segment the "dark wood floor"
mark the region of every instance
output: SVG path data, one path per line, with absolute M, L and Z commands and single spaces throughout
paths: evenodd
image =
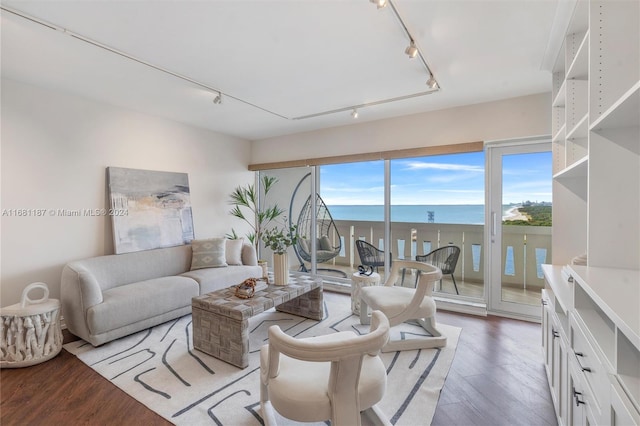
M 440 398 L 432 425 L 555 425 L 556 421 L 542 362 L 540 343 L 540 325 L 492 316 L 484 318 L 439 311 L 438 321 L 463 328 L 455 357 Z M 47 362 L 27 368 L 0 370 L 0 424 L 4 426 L 21 425 L 165 425 L 171 424 L 127 395 L 63 349 L 57 357 Z M 73 336 L 65 332 L 65 341 L 74 340 Z

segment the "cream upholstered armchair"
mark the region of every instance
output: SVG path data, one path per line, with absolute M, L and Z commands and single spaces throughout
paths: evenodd
M 261 406 L 263 420 L 267 426 L 277 424 L 274 410 L 288 419 L 304 422 L 311 422 L 331 420 L 331 426 L 352 425 L 361 425 L 361 411 L 375 424 L 391 425 L 376 405 L 382 398 L 386 389 L 386 369 L 378 353 L 388 340 L 389 322 L 381 312 L 373 311 L 370 333 L 360 336 L 351 331 L 302 339 L 293 338 L 282 332 L 277 325 L 269 328 L 269 343 L 261 348 Z
M 382 348 L 382 352 L 426 348 L 441 347 L 446 345 L 446 336 L 437 330 L 435 322 L 436 305 L 431 293 L 435 282 L 441 279 L 442 273 L 440 269 L 432 265 L 415 261 L 408 261 L 394 260 L 390 275 L 383 286 L 362 287 L 360 295 L 360 323 L 369 324 L 368 308 L 381 311 L 387 316 L 391 327 L 414 319 L 431 335 L 425 337 L 395 340 L 389 340 L 386 346 Z M 396 285 L 399 276 L 409 269 L 416 270 L 417 277 L 415 289 Z

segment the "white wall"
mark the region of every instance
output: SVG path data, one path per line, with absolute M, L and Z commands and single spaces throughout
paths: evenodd
M 42 281 L 48 283 L 52 298 L 59 298 L 59 284 L 62 267 L 70 260 L 113 253 L 110 217 L 71 217 L 49 216 L 48 209 L 93 209 L 107 207 L 105 170 L 108 166 L 189 173 L 195 238 L 222 236 L 233 227 L 244 233 L 243 224 L 229 215 L 228 195 L 235 186 L 253 181 L 253 173 L 247 171 L 250 155 L 250 143 L 244 140 L 76 97 L 3 79 L 1 105 L 1 208 L 6 214 L 9 209 L 47 209 L 44 217 L 14 217 L 3 215 L 1 221 L 1 268 L 0 307 L 18 303 L 23 288 L 31 282 Z
M 551 106 L 550 93 L 513 98 L 505 100 L 448 109 L 315 131 L 261 140 L 253 143 L 251 155 L 251 163 L 266 163 L 311 158 L 443 145 L 479 141 L 485 141 L 550 134 L 551 130 Z
M 87 209 L 103 208 L 107 206 L 105 168 L 110 166 L 189 173 L 196 239 L 223 235 L 233 227 L 242 235 L 246 232 L 241 223 L 228 214 L 227 196 L 235 186 L 253 181 L 253 174 L 247 171 L 247 163 L 260 163 L 487 140 L 492 140 L 546 134 L 550 132 L 550 95 L 544 94 L 468 106 L 257 141 L 251 144 L 244 140 L 76 97 L 3 79 L 1 106 L 1 209 L 47 209 L 45 217 L 21 217 L 1 216 L 1 265 L 0 307 L 18 303 L 23 287 L 32 282 L 41 281 L 48 283 L 53 298 L 59 298 L 59 283 L 62 267 L 70 260 L 113 253 L 111 223 L 109 217 L 71 217 L 49 216 L 48 209 Z

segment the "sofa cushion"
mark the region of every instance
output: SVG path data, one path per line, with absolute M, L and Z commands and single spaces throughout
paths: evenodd
M 191 241 L 192 249 L 192 257 L 191 270 L 206 268 L 226 267 L 227 265 L 225 256 L 226 240 L 225 238 L 209 238 L 211 239 L 195 240 Z
M 242 256 L 242 250 L 244 243 L 243 237 L 238 239 L 227 239 L 225 246 L 225 257 L 227 265 L 243 265 Z
M 87 309 L 87 324 L 91 334 L 100 334 L 131 324 L 186 306 L 190 306 L 192 297 L 199 296 L 199 286 L 194 280 L 181 276 L 171 276 L 142 281 L 113 288 L 103 292 L 103 302 Z
M 262 268 L 259 266 L 248 266 L 230 266 L 226 268 L 214 268 L 193 270 L 184 273 L 180 276 L 192 278 L 200 284 L 200 295 L 224 288 L 236 285 L 241 283 L 248 278 L 258 278 L 262 277 Z
M 161 277 L 178 275 L 190 269 L 192 254 L 192 249 L 190 245 L 183 245 L 174 247 L 156 249 L 122 254 L 101 256 L 69 262 L 68 267 L 77 274 L 89 274 L 95 282 L 99 284 L 101 290 L 107 290 L 118 286 Z
M 320 244 L 319 250 L 328 251 L 333 251 L 333 249 L 334 249 L 328 236 L 324 235 L 319 240 L 319 246 Z

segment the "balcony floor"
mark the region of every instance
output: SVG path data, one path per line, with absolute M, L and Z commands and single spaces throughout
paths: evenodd
M 503 284 L 502 291 L 503 301 L 536 306 L 540 304 L 541 292 L 541 287 L 530 287 L 525 289 L 522 285 L 512 284 Z M 484 299 L 484 283 L 467 281 L 456 278 L 456 283 L 461 296 Z M 439 283 L 436 286 L 436 293 L 455 296 L 456 294 L 453 282 L 450 276 L 444 276 L 442 282 L 442 288 Z M 318 269 L 328 269 L 341 271 L 346 273 L 349 278 L 357 269 L 345 265 L 331 264 L 319 264 Z M 319 270 L 319 275 L 324 275 L 332 278 L 339 277 L 339 274 L 329 271 Z M 382 267 L 379 272 L 384 276 L 384 270 Z M 291 268 L 297 271 L 297 266 Z M 336 282 L 343 283 L 340 281 L 336 280 Z M 346 282 L 348 283 L 348 277 Z

